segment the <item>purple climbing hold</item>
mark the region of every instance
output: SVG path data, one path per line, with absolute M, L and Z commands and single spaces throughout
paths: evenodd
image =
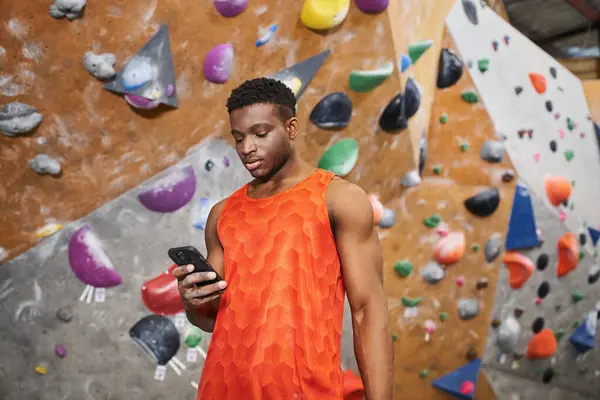
M 189 203 L 195 193 L 197 182 L 193 166 L 188 165 L 183 167 L 176 167 L 170 170 L 162 177 L 144 186 L 138 195 L 140 202 L 149 210 L 162 213 L 174 212 Z
M 230 18 L 230 17 L 234 17 L 240 14 L 247 8 L 248 4 L 248 0 L 214 0 L 214 4 L 216 9 L 222 16 Z
M 233 47 L 231 44 L 227 43 L 216 46 L 208 52 L 204 60 L 203 67 L 204 76 L 208 80 L 214 83 L 223 83 L 227 81 L 231 72 L 234 54 Z
M 67 353 L 67 351 L 65 347 L 60 345 L 58 345 L 55 347 L 55 351 L 56 355 L 60 358 L 62 358 L 66 357 Z
M 371 14 L 375 13 L 379 13 L 387 9 L 390 0 L 355 0 L 356 5 L 362 12 Z
M 167 96 L 170 97 L 174 94 L 174 86 L 171 84 L 170 83 L 167 87 Z

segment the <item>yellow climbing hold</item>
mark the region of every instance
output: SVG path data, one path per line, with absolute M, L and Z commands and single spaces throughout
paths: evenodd
M 47 368 L 43 366 L 36 366 L 35 368 L 35 372 L 39 374 L 39 375 L 43 375 L 47 374 Z
M 63 226 L 59 223 L 49 223 L 35 232 L 35 237 L 39 239 L 48 237 L 61 230 Z
M 325 30 L 330 29 L 339 25 L 343 22 L 348 14 L 350 5 L 350 0 L 305 0 L 301 12 L 300 18 L 303 24 L 310 29 L 321 30 Z
M 302 86 L 302 83 L 300 79 L 296 77 L 292 77 L 283 81 L 284 84 L 292 91 L 295 96 L 298 92 Z

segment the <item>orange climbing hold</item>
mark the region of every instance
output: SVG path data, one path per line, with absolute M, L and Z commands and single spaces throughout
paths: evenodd
M 363 384 L 361 378 L 359 377 L 350 370 L 345 370 L 343 377 L 343 400 L 363 400 L 365 397 L 365 393 Z
M 546 78 L 542 75 L 538 73 L 529 73 L 529 77 L 532 84 L 535 90 L 540 94 L 542 94 L 546 92 Z
M 579 253 L 577 240 L 575 236 L 572 232 L 567 232 L 559 239 L 557 245 L 558 255 L 557 276 L 561 277 L 574 270 L 577 266 L 579 259 Z
M 463 232 L 452 232 L 438 242 L 435 249 L 435 259 L 440 265 L 447 266 L 456 263 L 463 257 L 465 249 L 465 240 Z
M 556 338 L 554 332 L 550 329 L 547 328 L 534 335 L 528 345 L 527 350 L 527 357 L 532 360 L 534 359 L 547 358 L 551 357 L 555 352 L 557 347 L 557 343 Z
M 509 283 L 511 288 L 519 290 L 532 274 L 535 268 L 533 262 L 527 257 L 520 253 L 512 251 L 507 251 L 503 257 L 503 263 L 509 271 Z
M 571 194 L 572 188 L 571 182 L 567 178 L 560 176 L 549 176 L 545 178 L 544 186 L 545 184 L 545 189 L 548 199 L 553 206 L 558 206 L 568 200 Z
M 371 203 L 373 211 L 374 224 L 376 225 L 380 222 L 384 209 L 384 208 L 378 197 L 372 194 L 368 196 L 368 197 Z

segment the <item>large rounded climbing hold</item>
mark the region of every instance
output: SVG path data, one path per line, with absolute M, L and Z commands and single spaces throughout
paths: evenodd
M 180 346 L 180 334 L 172 321 L 168 318 L 158 315 L 149 315 L 139 320 L 129 331 L 130 336 L 134 341 L 144 352 L 148 356 L 160 365 L 167 365 L 170 360 L 177 354 Z
M 575 236 L 572 232 L 567 232 L 558 240 L 557 247 L 558 258 L 557 269 L 557 276 L 560 277 L 565 276 L 576 268 L 579 261 L 579 253 L 577 240 Z
M 127 91 L 133 91 L 143 87 L 151 81 L 152 81 L 155 75 L 156 68 L 151 59 L 144 57 L 136 56 L 127 64 L 121 76 L 121 81 L 123 88 Z
M 204 60 L 203 67 L 204 77 L 211 82 L 216 83 L 223 83 L 227 81 L 230 75 L 232 69 L 234 53 L 232 44 L 227 43 L 226 44 L 222 44 L 215 47 L 208 52 Z
M 478 13 L 476 4 L 471 0 L 462 0 L 463 9 L 466 16 L 469 21 L 474 25 L 478 25 Z
M 538 333 L 534 335 L 528 345 L 527 350 L 527 356 L 530 360 L 548 358 L 553 356 L 555 352 L 557 347 L 557 343 L 556 338 L 554 332 L 550 329 L 547 328 L 542 330 Z
M 418 87 L 410 77 L 407 81 L 404 94 L 400 93 L 393 98 L 388 104 L 380 116 L 379 123 L 381 129 L 387 132 L 395 132 L 401 130 L 406 129 L 408 125 L 408 119 L 415 115 L 420 106 L 421 97 Z
M 544 183 L 546 194 L 548 199 L 551 204 L 557 207 L 569 199 L 572 191 L 572 187 L 571 183 L 567 178 L 560 176 L 549 176 L 545 178 Z
M 440 264 L 446 266 L 456 263 L 463 257 L 465 249 L 465 238 L 463 232 L 452 232 L 438 242 L 435 248 L 435 260 Z
M 155 314 L 162 315 L 174 315 L 184 311 L 184 307 L 181 298 L 179 294 L 177 281 L 173 274 L 174 269 L 178 267 L 175 263 L 170 268 L 144 283 L 141 289 L 141 296 L 144 303 L 149 310 Z
M 362 12 L 370 14 L 378 13 L 382 12 L 386 10 L 389 4 L 389 0 L 355 0 L 356 5 Z
M 509 273 L 509 284 L 512 289 L 520 289 L 532 274 L 535 268 L 533 262 L 526 256 L 517 252 L 511 251 L 505 253 L 502 260 Z
M 246 9 L 248 4 L 248 0 L 214 0 L 214 4 L 217 11 L 223 16 L 229 18 L 234 17 L 242 13 Z
M 320 159 L 317 167 L 329 171 L 341 177 L 348 175 L 357 163 L 359 151 L 359 146 L 356 140 L 351 138 L 346 138 L 339 141 L 329 148 L 325 152 Z
M 453 50 L 445 48 L 441 50 L 438 67 L 437 88 L 442 89 L 447 88 L 457 83 L 463 75 L 463 62 Z
M 350 0 L 305 0 L 302 7 L 300 18 L 302 23 L 308 28 L 316 30 L 325 30 L 333 28 L 341 24 L 347 16 L 349 11 Z
M 482 217 L 487 217 L 493 214 L 497 209 L 500 202 L 500 191 L 496 188 L 490 188 L 479 193 L 465 200 L 464 204 L 468 211 L 477 216 Z
M 542 94 L 546 92 L 546 88 L 547 86 L 546 82 L 546 78 L 542 75 L 538 73 L 529 73 L 529 77 L 532 85 L 536 91 L 537 93 Z
M 166 173 L 166 175 L 142 188 L 142 190 L 138 195 L 140 202 L 147 208 L 152 211 L 163 213 L 172 212 L 177 210 L 186 205 L 192 198 L 196 190 L 196 176 L 193 167 L 188 165 L 184 167 L 176 167 Z
M 40 125 L 44 117 L 33 107 L 23 103 L 17 102 L 13 102 L 0 107 L 0 131 L 7 136 L 11 137 L 30 132 Z
M 504 143 L 500 141 L 492 140 L 486 140 L 482 146 L 480 150 L 480 157 L 485 161 L 492 163 L 498 163 L 502 161 L 504 152 Z
M 358 70 L 350 72 L 349 81 L 349 86 L 351 90 L 362 93 L 371 91 L 372 90 L 383 83 L 393 72 L 394 68 L 394 62 L 387 62 L 379 68 L 374 70 Z
M 498 335 L 496 343 L 500 351 L 505 354 L 511 354 L 514 352 L 519 340 L 521 333 L 521 327 L 518 321 L 513 317 L 511 316 L 504 320 L 501 324 L 498 330 Z
M 93 231 L 90 225 L 85 225 L 74 232 L 69 242 L 68 253 L 69 264 L 76 277 L 84 283 L 96 288 L 108 288 L 120 285 L 123 281 L 122 277 L 116 272 L 113 264 L 105 252 L 102 244 Z
M 348 95 L 342 92 L 335 92 L 326 96 L 317 103 L 310 114 L 310 118 L 311 122 L 320 128 L 325 129 L 339 129 L 344 128 L 349 124 L 352 113 L 352 103 Z

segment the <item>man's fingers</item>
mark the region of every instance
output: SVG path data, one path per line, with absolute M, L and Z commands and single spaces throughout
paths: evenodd
M 227 285 L 225 281 L 219 281 L 219 282 L 212 284 L 207 285 L 200 287 L 188 289 L 185 294 L 186 299 L 191 300 L 198 299 L 202 299 L 214 294 L 217 295 L 224 289 L 225 289 Z
M 181 285 L 185 287 L 190 287 L 196 284 L 198 284 L 215 279 L 217 274 L 213 272 L 200 272 L 198 273 L 190 273 L 181 281 Z
M 180 281 L 183 279 L 194 270 L 194 266 L 192 265 L 183 265 L 173 270 L 173 274 L 176 279 Z

